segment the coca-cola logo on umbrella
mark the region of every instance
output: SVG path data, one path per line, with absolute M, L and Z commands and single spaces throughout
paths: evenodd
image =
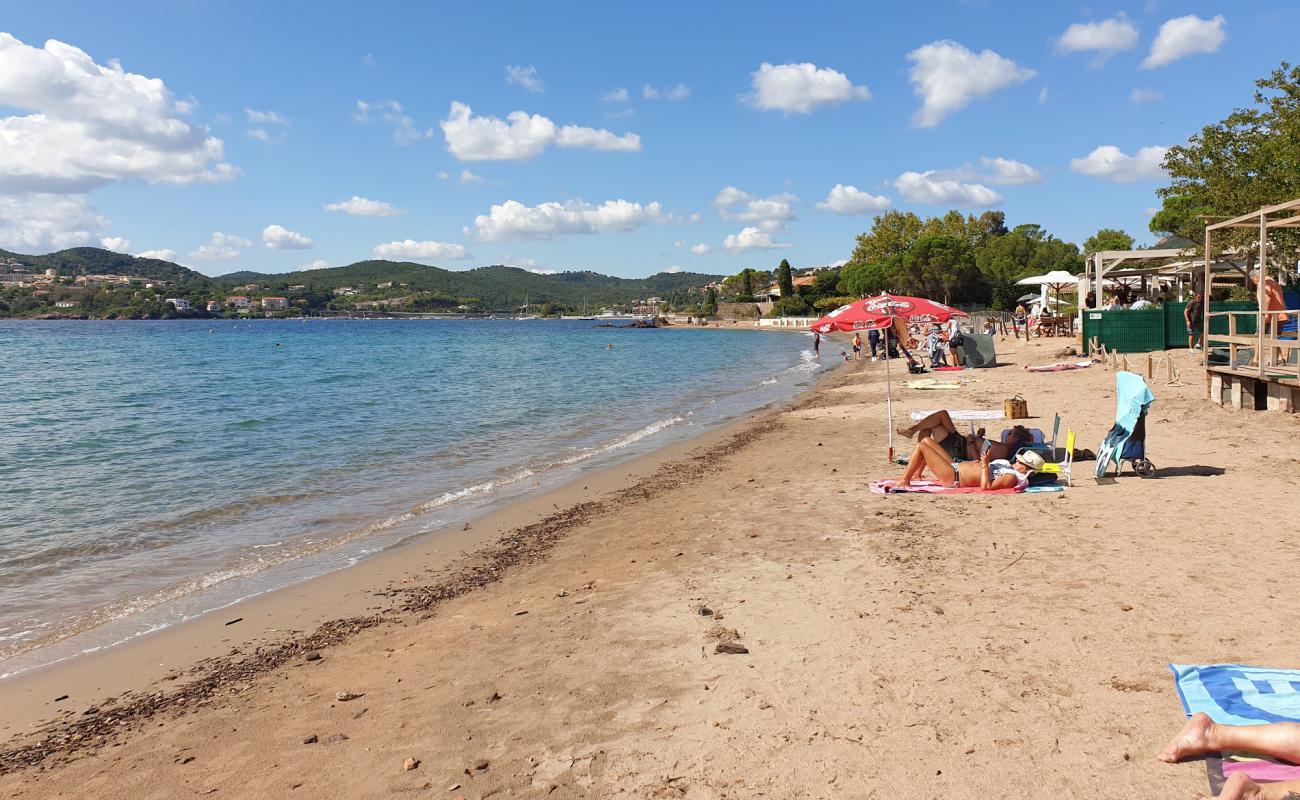
M 868 300 L 863 306 L 865 310 L 871 313 L 899 316 L 907 314 L 914 307 L 912 301 L 890 298 L 882 298 L 874 300 Z

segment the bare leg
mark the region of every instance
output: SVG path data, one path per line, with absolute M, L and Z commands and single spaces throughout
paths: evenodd
M 1214 724 L 1205 713 L 1197 712 L 1158 757 L 1162 760 L 1171 763 L 1209 752 L 1241 750 L 1275 757 L 1294 763 L 1300 763 L 1300 723 L 1285 722 L 1262 725 L 1240 726 Z
M 918 443 L 909 459 L 905 472 L 895 485 L 902 487 L 908 486 L 923 473 L 924 469 L 928 467 L 940 483 L 951 486 L 956 476 L 948 456 L 932 439 L 922 439 Z
M 1243 773 L 1236 773 L 1228 777 L 1220 794 L 1214 796 L 1211 800 L 1295 800 L 1300 797 L 1300 781 L 1295 780 L 1261 784 L 1255 782 Z
M 948 433 L 956 431 L 955 424 L 946 410 L 939 410 L 917 421 L 911 426 L 897 428 L 896 432 L 903 436 L 910 438 L 919 431 L 931 430 L 937 428 L 942 430 L 945 437 Z M 929 435 L 934 436 L 933 430 Z

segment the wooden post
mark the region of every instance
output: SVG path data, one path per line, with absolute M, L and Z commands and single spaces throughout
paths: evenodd
M 1211 266 L 1212 258 L 1211 248 L 1212 244 L 1212 233 L 1208 225 L 1205 234 L 1204 268 L 1202 286 L 1203 298 L 1201 344 L 1202 355 L 1201 362 L 1203 366 L 1208 366 L 1209 345 L 1210 309 L 1210 300 L 1212 276 Z
M 1147 355 L 1147 360 L 1146 375 L 1148 382 L 1153 381 L 1153 358 L 1149 352 Z
M 1265 309 L 1265 283 L 1267 276 L 1267 215 L 1261 210 L 1259 221 L 1259 266 L 1260 276 L 1257 282 L 1257 336 L 1258 344 L 1255 356 L 1258 367 L 1258 374 L 1262 379 L 1265 374 L 1265 354 L 1264 350 L 1265 332 L 1268 315 Z

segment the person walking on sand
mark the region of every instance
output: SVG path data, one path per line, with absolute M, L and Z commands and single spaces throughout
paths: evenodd
M 1022 328 L 1024 329 L 1026 342 L 1029 342 L 1028 313 L 1023 303 L 1018 304 L 1013 314 L 1013 329 L 1016 339 L 1019 340 L 1019 334 Z
M 1202 292 L 1198 289 L 1184 308 L 1184 315 L 1188 333 L 1188 349 L 1199 348 L 1198 340 L 1200 339 L 1203 321 L 1204 299 Z
M 852 347 L 854 356 L 854 360 L 860 360 L 862 353 L 862 341 L 860 332 L 855 332 L 852 342 Z
M 881 343 L 881 335 L 879 330 L 873 329 L 868 330 L 868 340 L 870 348 L 872 362 L 876 361 L 878 357 L 878 353 Z
M 1241 751 L 1269 756 L 1293 763 L 1300 763 L 1300 723 L 1282 722 L 1255 725 L 1237 726 L 1216 724 L 1204 712 L 1197 712 L 1158 756 L 1161 761 L 1173 763 L 1212 752 Z M 1229 776 L 1216 800 L 1286 800 L 1300 796 L 1300 779 L 1259 784 L 1244 773 L 1238 772 Z
M 813 331 L 813 346 L 814 356 L 819 358 L 819 350 L 821 337 L 819 331 Z

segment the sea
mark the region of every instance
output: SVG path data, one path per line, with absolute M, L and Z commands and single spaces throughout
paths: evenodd
M 0 330 L 0 679 L 131 640 L 258 594 L 339 569 L 419 536 L 435 536 L 499 505 L 692 436 L 794 395 L 823 369 L 806 335 L 759 330 L 621 329 L 577 320 L 1 321 Z

